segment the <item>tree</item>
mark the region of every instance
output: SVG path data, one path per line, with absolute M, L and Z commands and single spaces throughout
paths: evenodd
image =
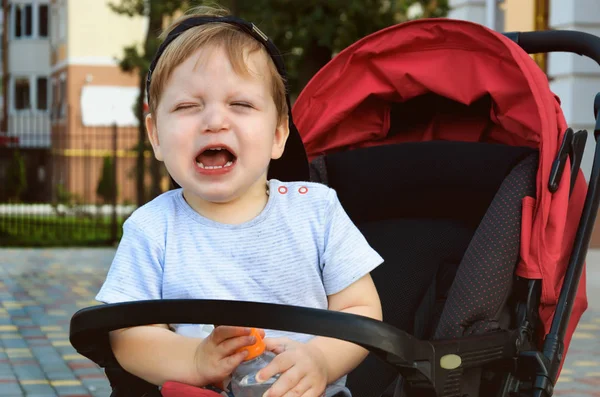
M 449 10 L 448 0 L 307 0 L 303 1 L 289 0 L 256 0 L 251 2 L 237 2 L 236 6 L 241 16 L 253 22 L 271 38 L 285 57 L 293 97 L 297 95 L 316 72 L 326 64 L 335 54 L 363 37 L 389 26 L 408 20 L 411 11 L 414 19 L 446 16 Z
M 116 181 L 114 177 L 115 176 L 113 168 L 113 161 L 111 156 L 105 156 L 103 162 L 102 173 L 97 187 L 96 194 L 101 197 L 104 203 L 109 203 L 113 201 L 113 197 L 116 193 L 117 186 L 116 185 Z
M 22 193 L 27 189 L 27 185 L 26 168 L 24 159 L 18 150 L 15 150 L 13 154 L 13 158 L 8 167 L 6 184 L 8 197 L 16 201 L 19 201 Z
M 131 73 L 137 73 L 139 78 L 139 95 L 135 111 L 139 123 L 138 144 L 136 148 L 138 152 L 136 167 L 138 171 L 136 181 L 137 203 L 139 207 L 146 202 L 144 184 L 144 151 L 152 149 L 147 141 L 144 120 L 144 100 L 146 75 L 150 64 L 159 44 L 158 36 L 161 32 L 165 18 L 170 18 L 193 3 L 188 0 L 118 0 L 118 3 L 109 3 L 109 7 L 116 13 L 130 17 L 139 16 L 147 16 L 148 28 L 144 43 L 133 43 L 123 49 L 123 55 L 119 63 L 121 70 Z M 161 193 L 160 184 L 160 163 L 152 158 L 150 165 L 150 172 L 152 184 L 150 195 L 154 197 Z
M 257 0 L 252 1 L 222 0 L 218 2 L 234 14 L 254 23 L 270 37 L 284 55 L 291 91 L 292 99 L 296 96 L 317 71 L 321 68 L 338 52 L 361 38 L 378 30 L 409 19 L 411 13 L 420 18 L 445 16 L 449 9 L 448 0 Z M 148 28 L 144 44 L 135 43 L 125 48 L 120 63 L 121 69 L 128 72 L 136 72 L 139 76 L 140 97 L 135 111 L 139 121 L 138 170 L 137 186 L 138 206 L 144 203 L 143 171 L 144 167 L 143 151 L 150 149 L 145 135 L 143 103 L 146 73 L 153 56 L 159 45 L 159 36 L 165 19 L 172 18 L 177 12 L 184 11 L 190 6 L 208 2 L 197 0 L 119 0 L 118 4 L 110 4 L 113 11 L 130 17 L 142 15 L 148 17 Z M 160 165 L 154 158 L 151 163 L 152 196 L 160 195 Z

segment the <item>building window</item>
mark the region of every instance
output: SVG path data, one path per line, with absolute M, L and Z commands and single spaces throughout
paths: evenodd
M 15 37 L 22 37 L 23 33 L 23 24 L 22 26 L 23 20 L 23 15 L 22 8 L 18 5 L 16 6 L 15 7 Z
M 11 106 L 12 110 L 21 111 L 25 110 L 46 112 L 49 108 L 50 104 L 49 91 L 49 78 L 46 76 L 20 76 L 11 81 L 9 106 Z
M 49 9 L 48 5 L 40 5 L 39 8 L 39 26 L 38 33 L 40 37 L 48 38 L 49 28 L 48 29 L 49 22 Z
M 15 7 L 15 38 L 32 37 L 33 33 L 33 8 L 31 4 L 24 5 L 22 4 L 16 4 Z
M 31 2 L 27 4 L 15 4 L 13 10 L 14 19 L 13 21 L 15 38 L 47 38 L 49 34 L 49 8 L 48 4 L 41 4 L 35 7 Z
M 32 5 L 25 5 L 24 10 L 24 25 L 25 37 L 31 37 L 33 34 L 33 9 Z
M 17 78 L 14 85 L 15 90 L 14 101 L 16 111 L 17 110 L 25 110 L 30 109 L 30 85 L 29 78 Z
M 48 79 L 45 77 L 39 77 L 37 80 L 37 110 L 47 110 L 48 106 Z

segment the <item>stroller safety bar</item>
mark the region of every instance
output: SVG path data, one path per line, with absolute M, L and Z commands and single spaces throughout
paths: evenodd
M 70 341 L 78 352 L 103 366 L 114 366 L 114 359 L 108 340 L 108 333 L 113 330 L 136 326 L 161 323 L 195 324 L 204 323 L 237 326 L 246 326 L 295 332 L 334 338 L 354 343 L 367 349 L 383 360 L 395 366 L 401 374 L 415 386 L 441 396 L 444 389 L 448 389 L 453 372 L 515 357 L 517 332 L 500 332 L 449 340 L 422 341 L 386 323 L 362 316 L 332 311 L 284 305 L 236 301 L 208 300 L 149 300 L 98 306 L 79 310 L 72 319 Z

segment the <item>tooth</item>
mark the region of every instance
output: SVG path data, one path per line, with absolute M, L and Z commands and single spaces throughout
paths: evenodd
M 205 168 L 206 168 L 203 163 L 199 162 L 196 162 L 196 163 L 199 167 L 204 169 Z
M 232 165 L 232 161 L 228 161 L 224 166 L 225 167 L 230 167 Z

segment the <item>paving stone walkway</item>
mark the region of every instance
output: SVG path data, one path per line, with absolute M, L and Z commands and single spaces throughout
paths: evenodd
M 105 276 L 114 253 L 112 248 L 93 249 L 0 249 L 0 397 L 54 397 L 58 396 L 85 397 L 109 397 L 110 389 L 102 371 L 93 363 L 76 353 L 68 339 L 70 317 L 79 309 L 97 304 L 93 299 Z M 600 396 L 600 300 L 594 287 L 600 287 L 600 252 L 591 255 L 594 259 L 588 261 L 588 283 L 590 287 L 590 307 L 584 315 L 574 336 L 561 377 L 557 385 L 555 395 L 578 397 Z
M 600 313 L 600 306 L 586 310 L 574 334 L 567 357 L 555 389 L 554 396 L 585 397 L 600 397 Z M 593 302 L 599 306 L 600 302 Z
M 114 252 L 114 249 L 50 249 L 46 250 L 24 249 L 1 249 L 0 257 L 0 397 L 42 397 L 69 396 L 76 397 L 91 396 L 106 397 L 110 395 L 110 388 L 103 372 L 92 362 L 78 354 L 70 344 L 68 338 L 70 317 L 79 309 L 97 304 L 93 298 L 104 278 Z

